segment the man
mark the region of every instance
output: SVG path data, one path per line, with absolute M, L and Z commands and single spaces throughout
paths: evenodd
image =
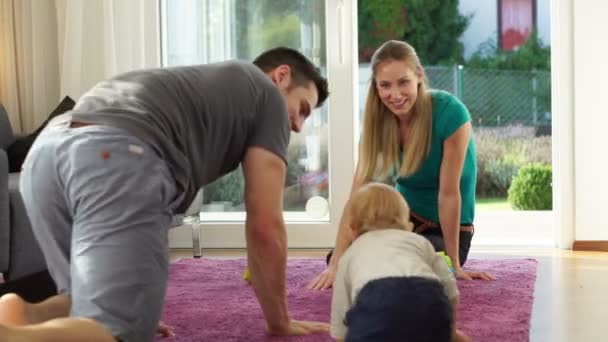
M 82 97 L 72 111 L 53 120 L 34 144 L 24 164 L 21 189 L 34 230 L 60 294 L 39 304 L 27 304 L 16 295 L 6 295 L 0 301 L 0 337 L 0 341 L 21 338 L 44 341 L 51 338 L 63 341 L 152 341 L 161 313 L 168 273 L 167 232 L 173 213 L 185 210 L 199 188 L 242 165 L 245 181 L 246 233 L 252 284 L 266 319 L 266 329 L 270 334 L 294 335 L 328 331 L 325 323 L 296 321 L 290 318 L 286 301 L 286 233 L 282 215 L 282 195 L 286 172 L 286 152 L 291 130 L 298 132 L 313 109 L 322 105 L 328 95 L 327 82 L 312 63 L 294 49 L 276 48 L 263 53 L 252 64 L 236 61 L 199 66 L 166 68 L 129 72 L 100 83 Z M 42 323 L 24 328 L 15 326 Z

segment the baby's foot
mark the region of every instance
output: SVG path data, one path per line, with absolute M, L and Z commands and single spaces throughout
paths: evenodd
M 15 331 L 14 328 L 7 327 L 0 325 L 0 342 L 27 342 L 32 340 L 27 338 L 28 337 Z
M 464 334 L 461 330 L 457 329 L 452 339 L 452 342 L 470 342 L 472 341 L 470 337 Z
M 157 328 L 156 333 L 162 336 L 163 338 L 168 337 L 174 337 L 175 335 L 173 328 L 162 321 L 159 321 Z
M 0 297 L 0 324 L 8 327 L 15 326 L 20 326 L 28 324 L 31 322 L 28 315 L 29 313 L 28 307 L 31 305 L 25 301 L 17 295 L 11 293 Z

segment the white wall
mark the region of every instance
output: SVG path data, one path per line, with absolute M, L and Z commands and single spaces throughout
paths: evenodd
M 561 248 L 570 248 L 573 240 L 608 240 L 608 224 L 602 215 L 606 212 L 605 203 L 608 192 L 608 179 L 606 175 L 608 168 L 604 136 L 608 133 L 608 110 L 601 104 L 604 93 L 604 83 L 608 76 L 608 70 L 605 66 L 605 58 L 608 54 L 605 35 L 608 25 L 604 14 L 608 12 L 608 3 L 604 0 L 537 0 L 538 11 L 549 9 L 555 22 L 550 31 L 540 31 L 541 37 L 550 37 L 552 49 L 553 84 L 554 140 L 553 148 L 555 201 L 554 202 L 554 223 L 558 233 L 557 240 Z M 548 26 L 539 15 L 539 28 Z M 460 5 L 466 5 L 468 1 L 462 1 Z M 496 1 L 486 1 L 495 5 Z
M 498 1 L 494 0 L 460 0 L 459 5 L 459 10 L 462 15 L 474 14 L 467 29 L 463 34 L 460 39 L 464 46 L 464 55 L 465 59 L 469 58 L 478 48 L 480 44 L 491 38 L 496 40 L 498 28 L 498 12 L 497 7 Z M 551 40 L 550 37 L 551 29 L 550 22 L 551 18 L 550 13 L 550 5 L 552 0 L 537 0 L 537 27 L 539 36 L 544 43 L 549 45 Z
M 606 65 L 606 56 L 608 56 L 608 47 L 605 33 L 608 29 L 608 22 L 605 17 L 608 12 L 608 2 L 604 0 L 593 0 L 577 1 L 571 0 L 573 10 L 573 58 L 574 68 L 573 72 L 574 126 L 575 220 L 575 240 L 608 240 L 608 222 L 605 218 L 607 210 L 605 202 L 608 192 L 608 159 L 606 155 L 608 143 L 605 138 L 608 133 L 608 110 L 604 104 L 605 90 L 605 83 L 608 78 L 608 69 Z
M 545 44 L 550 45 L 551 39 L 551 14 L 551 0 L 536 0 L 537 12 L 536 21 L 537 19 L 537 28 L 539 36 Z
M 487 0 L 483 1 L 475 0 L 461 0 L 459 3 L 459 10 L 462 15 L 467 15 L 472 14 L 473 16 L 470 21 L 469 26 L 463 34 L 460 39 L 464 46 L 464 56 L 466 60 L 475 52 L 480 44 L 491 38 L 497 38 L 497 1 L 493 0 Z

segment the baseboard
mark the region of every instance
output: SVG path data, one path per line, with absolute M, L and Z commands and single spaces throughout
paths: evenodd
M 574 251 L 593 251 L 608 252 L 608 240 L 578 240 L 574 242 L 572 249 Z

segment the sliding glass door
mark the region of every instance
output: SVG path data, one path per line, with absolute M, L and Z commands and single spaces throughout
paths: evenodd
M 209 63 L 233 59 L 253 60 L 259 53 L 276 46 L 286 46 L 299 50 L 320 67 L 329 80 L 331 94 L 328 102 L 308 119 L 303 132 L 292 135 L 288 153 L 288 167 L 284 195 L 284 216 L 288 226 L 290 247 L 326 247 L 333 244 L 338 221 L 349 191 L 354 167 L 354 134 L 353 114 L 357 111 L 355 100 L 356 84 L 356 32 L 353 28 L 356 20 L 356 5 L 349 1 L 299 0 L 182 0 L 161 2 L 162 60 L 163 66 Z M 201 219 L 203 223 L 203 247 L 227 248 L 244 246 L 244 211 L 243 196 L 244 182 L 241 170 L 237 170 L 205 187 Z M 190 232 L 172 233 L 172 247 L 187 247 L 191 242 Z

